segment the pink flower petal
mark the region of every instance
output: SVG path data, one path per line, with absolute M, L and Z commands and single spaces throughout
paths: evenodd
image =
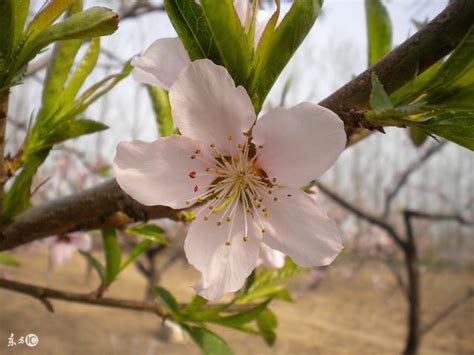
M 258 120 L 253 132 L 253 138 L 256 145 L 264 147 L 259 151 L 258 162 L 259 166 L 271 177 L 277 178 L 277 183 L 292 187 L 300 187 L 319 177 L 332 166 L 345 147 L 346 137 L 342 120 L 333 112 L 320 106 L 306 102 L 289 109 L 279 108 L 272 110 L 264 115 Z
M 290 256 L 299 266 L 321 266 L 330 264 L 343 248 L 341 235 L 336 223 L 323 212 L 312 198 L 299 189 L 293 189 L 287 188 L 271 195 L 263 194 L 263 204 L 270 215 L 265 219 L 266 227 L 266 232 L 263 237 L 263 242 L 272 248 L 280 251 Z
M 259 258 L 260 263 L 266 267 L 275 269 L 283 267 L 285 263 L 285 255 L 279 251 L 271 248 L 262 242 L 260 251 Z
M 72 233 L 67 236 L 70 238 L 70 243 L 78 250 L 84 251 L 88 251 L 91 249 L 92 245 L 92 240 L 90 235 L 85 233 L 75 232 L 77 233 Z
M 185 241 L 184 249 L 189 262 L 202 273 L 202 280 L 195 287 L 196 291 L 202 296 L 210 300 L 215 300 L 221 298 L 227 293 L 236 291 L 242 287 L 246 279 L 256 266 L 261 240 L 261 233 L 252 222 L 250 226 L 247 242 L 243 240 L 244 232 L 244 225 L 243 214 L 239 206 L 233 220 L 229 222 L 224 220 L 220 226 L 216 225 L 222 214 L 211 214 L 206 222 L 200 215 L 192 223 Z M 226 240 L 230 240 L 231 245 L 226 245 Z M 228 233 L 232 227 L 230 238 Z
M 71 258 L 76 249 L 72 244 L 65 242 L 61 241 L 57 241 L 56 244 L 51 247 L 51 255 L 50 253 L 51 260 L 54 265 L 61 265 Z
M 230 153 L 239 144 L 243 144 L 246 138 L 243 133 L 249 131 L 253 124 L 256 117 L 250 98 L 243 87 L 235 87 L 235 83 L 225 68 L 217 65 L 206 59 L 195 61 L 188 65 L 181 73 L 170 91 L 170 99 L 175 123 L 183 135 L 211 144 L 215 144 L 223 153 Z M 228 141 L 231 136 L 232 142 Z
M 151 85 L 169 90 L 176 80 L 179 74 L 183 69 L 187 65 L 191 62 L 189 57 L 181 41 L 177 38 L 162 38 L 155 41 L 144 53 L 133 58 L 132 62 L 133 68 L 132 75 L 135 80 L 142 83 Z
M 197 150 L 204 151 L 206 148 L 196 141 L 182 136 L 169 136 L 149 143 L 140 141 L 122 142 L 118 145 L 113 167 L 118 183 L 123 190 L 136 200 L 145 205 L 163 205 L 175 208 L 183 208 L 188 206 L 187 201 L 198 196 L 206 191 L 214 178 L 205 172 L 208 165 L 199 157 L 193 159 Z

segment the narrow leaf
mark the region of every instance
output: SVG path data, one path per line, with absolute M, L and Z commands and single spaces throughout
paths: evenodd
M 79 251 L 82 256 L 84 256 L 97 273 L 101 281 L 104 282 L 106 273 L 105 268 L 91 253 L 83 251 Z
M 17 267 L 21 265 L 17 260 L 10 255 L 5 253 L 0 253 L 0 264 L 6 265 L 8 266 Z
M 105 269 L 105 275 L 104 280 L 105 284 L 110 284 L 116 277 L 119 272 L 120 268 L 121 260 L 121 250 L 118 241 L 117 235 L 114 229 L 107 228 L 102 230 L 102 236 L 104 248 L 106 264 Z
M 127 230 L 127 233 L 132 235 L 143 236 L 150 240 L 166 246 L 170 243 L 165 239 L 164 234 L 165 236 L 165 231 L 161 228 L 155 225 L 151 224 L 143 224 L 137 225 L 132 227 Z
M 222 0 L 218 1 L 210 0 L 201 0 L 201 5 L 224 65 L 228 70 L 237 85 L 245 85 L 247 79 L 251 68 L 252 49 L 249 45 L 248 39 L 235 8 L 232 0 Z
M 368 65 L 371 66 L 377 62 L 387 53 L 391 50 L 392 42 L 392 28 L 390 19 L 387 10 L 381 0 L 365 0 L 366 19 L 368 35 Z
M 229 316 L 221 317 L 217 319 L 211 321 L 221 325 L 233 327 L 244 325 L 256 319 L 262 311 L 266 309 L 268 305 L 271 301 L 271 298 L 262 303 L 248 310 L 237 313 Z
M 172 116 L 171 107 L 167 91 L 162 89 L 147 85 L 148 92 L 152 105 L 160 137 L 163 137 L 171 135 L 174 133 L 174 128 Z
M 377 114 L 381 113 L 386 110 L 393 108 L 390 99 L 384 89 L 381 83 L 375 73 L 372 73 L 371 80 L 372 78 L 372 87 L 370 97 L 370 103 L 373 111 Z
M 149 248 L 152 243 L 152 241 L 148 239 L 142 241 L 133 248 L 127 256 L 126 260 L 124 261 L 120 267 L 119 273 L 123 270 L 132 262 L 146 250 Z
M 277 318 L 275 314 L 271 310 L 267 308 L 260 313 L 257 318 L 257 325 L 265 341 L 269 346 L 273 345 L 276 339 L 276 335 L 275 330 L 278 324 Z
M 49 0 L 40 10 L 35 16 L 30 23 L 27 30 L 27 38 L 33 38 L 53 23 L 75 0 Z
M 175 320 L 177 320 L 180 318 L 179 305 L 175 298 L 174 297 L 169 291 L 164 288 L 160 287 L 152 287 L 152 291 L 155 296 L 159 301 L 172 315 Z
M 320 11 L 322 0 L 295 0 L 292 6 L 278 27 L 273 31 L 274 26 L 276 26 L 276 19 L 274 15 L 264 31 L 258 45 L 253 62 L 254 73 L 251 77 L 250 85 L 247 85 L 249 94 L 258 113 L 267 95 L 280 74 L 297 49 L 311 29 Z
M 198 5 L 195 0 L 164 0 L 166 10 L 173 26 L 178 34 L 192 60 L 207 58 L 211 59 L 215 64 L 221 64 L 222 62 L 220 55 L 208 24 L 202 10 L 201 6 Z
M 193 340 L 199 347 L 205 355 L 232 355 L 233 353 L 228 344 L 220 337 L 206 328 L 192 326 L 188 326 L 181 324 L 182 328 L 188 333 Z

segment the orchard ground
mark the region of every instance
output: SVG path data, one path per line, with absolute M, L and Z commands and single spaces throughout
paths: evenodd
M 216 326 L 215 331 L 227 340 L 236 354 L 399 354 L 403 347 L 406 329 L 406 304 L 393 276 L 385 265 L 376 261 L 367 261 L 362 264 L 352 261 L 347 257 L 340 257 L 329 269 L 325 277 L 314 287 L 310 287 L 309 275 L 305 274 L 290 282 L 289 287 L 294 295 L 295 303 L 276 301 L 271 306 L 279 318 L 278 337 L 273 348 L 266 347 L 262 339 Z M 41 303 L 31 297 L 0 289 L 0 301 L 2 305 L 0 316 L 0 354 L 82 355 L 135 354 L 200 354 L 196 346 L 190 340 L 180 343 L 165 341 L 160 319 L 152 314 L 54 301 L 55 313 L 49 313 Z M 79 254 L 63 266 L 54 270 L 53 276 L 47 277 L 47 254 L 43 251 L 23 251 L 13 254 L 23 265 L 18 268 L 0 266 L 0 274 L 11 279 L 72 291 L 90 292 L 98 281 L 95 276 L 85 281 L 86 263 Z M 465 303 L 422 338 L 421 354 L 473 354 L 474 347 L 474 298 Z M 426 267 L 422 273 L 422 321 L 427 323 L 449 304 L 463 296 L 474 283 L 474 272 L 472 268 L 435 270 Z M 183 260 L 179 260 L 163 276 L 162 285 L 168 288 L 184 303 L 194 294 L 190 287 L 200 276 Z M 131 266 L 123 273 L 107 295 L 125 298 L 144 299 L 145 279 Z M 12 332 L 17 337 L 31 333 L 39 335 L 39 345 L 32 349 L 23 344 L 7 348 L 8 338 Z

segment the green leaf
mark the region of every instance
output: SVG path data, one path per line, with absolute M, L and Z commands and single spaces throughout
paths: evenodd
M 202 306 L 208 303 L 208 300 L 197 294 L 193 297 L 193 298 L 191 302 L 183 309 L 183 312 L 188 314 L 191 315 L 191 319 L 193 314 L 193 313 L 201 309 Z
M 127 234 L 135 235 L 139 236 L 143 236 L 150 240 L 151 240 L 165 246 L 169 245 L 169 242 L 165 239 L 164 234 L 165 236 L 165 231 L 161 228 L 153 224 L 140 224 L 142 225 L 137 225 L 127 229 Z
M 72 75 L 67 82 L 65 89 L 61 96 L 61 100 L 64 107 L 71 105 L 75 98 L 79 90 L 96 65 L 100 52 L 100 40 L 101 39 L 97 38 L 92 39 L 87 51 Z
M 58 99 L 64 90 L 64 86 L 74 62 L 74 59 L 83 42 L 82 40 L 70 40 L 59 42 L 55 45 L 50 64 L 48 68 L 46 77 L 43 88 L 42 103 L 41 109 L 38 115 L 38 119 L 49 115 L 57 110 L 59 106 L 59 101 Z
M 181 324 L 182 328 L 188 333 L 193 340 L 199 347 L 205 355 L 232 355 L 233 353 L 227 343 L 220 337 L 206 328 L 185 325 Z
M 86 39 L 108 35 L 116 31 L 118 24 L 118 15 L 110 9 L 99 7 L 93 7 L 84 11 L 74 14 L 63 21 L 53 25 L 47 28 L 40 33 L 31 41 L 26 45 L 22 53 L 20 61 L 20 67 L 30 60 L 42 49 L 54 41 L 74 39 Z
M 181 319 L 181 315 L 179 309 L 179 305 L 178 303 L 174 297 L 169 291 L 164 288 L 160 287 L 152 287 L 152 291 L 155 296 L 164 307 L 169 311 L 175 320 L 177 320 Z
M 40 10 L 35 16 L 30 23 L 27 30 L 27 37 L 31 39 L 50 26 L 75 0 L 49 0 Z
M 80 254 L 86 258 L 87 260 L 97 273 L 101 281 L 104 282 L 106 273 L 105 268 L 91 253 L 79 250 Z
M 392 28 L 390 19 L 387 11 L 381 0 L 365 0 L 366 19 L 368 35 L 368 65 L 371 66 L 377 62 L 387 53 L 391 50 L 392 44 Z
M 251 289 L 247 292 L 239 296 L 237 300 L 237 304 L 244 304 L 249 303 L 256 300 L 270 297 L 275 299 L 279 299 L 290 302 L 292 301 L 292 298 L 288 291 L 284 285 L 267 285 Z
M 208 24 L 201 7 L 193 0 L 164 0 L 166 10 L 173 26 L 178 34 L 191 59 L 193 60 L 205 58 L 210 58 L 215 64 L 221 64 L 222 62 L 220 55 Z
M 458 111 L 460 112 L 453 111 L 442 113 L 424 122 L 412 122 L 411 124 L 431 134 L 434 134 L 447 139 L 474 151 L 474 111 Z
M 224 65 L 228 70 L 237 85 L 245 85 L 247 79 L 251 68 L 252 49 L 249 45 L 248 39 L 235 8 L 232 0 L 222 0 L 218 1 L 212 0 L 201 0 L 201 5 Z
M 169 100 L 168 92 L 162 89 L 148 85 L 146 85 L 148 92 L 152 105 L 160 137 L 171 136 L 174 132 L 174 128 L 172 116 L 171 107 Z
M 271 310 L 267 308 L 260 313 L 257 318 L 257 326 L 259 330 L 267 345 L 272 346 L 276 339 L 276 335 L 275 330 L 278 324 L 277 318 L 275 314 Z
M 29 0 L 2 0 L 0 3 L 0 60 L 3 59 L 6 63 L 13 58 L 13 55 L 23 36 L 24 25 L 28 15 L 29 5 Z
M 266 309 L 268 305 L 271 301 L 271 299 L 269 299 L 250 309 L 227 316 L 218 318 L 210 321 L 218 324 L 230 327 L 236 327 L 244 325 L 256 319 L 262 311 Z
M 256 50 L 252 66 L 254 71 L 248 86 L 248 91 L 257 113 L 259 112 L 264 101 L 267 95 L 280 74 L 297 49 L 311 29 L 320 11 L 321 5 L 321 0 L 295 0 L 292 6 L 278 27 L 274 31 L 278 15 L 272 17 L 263 33 Z
M 47 157 L 47 153 L 43 152 L 31 155 L 27 162 L 15 179 L 11 187 L 6 194 L 4 199 L 3 212 L 4 223 L 10 223 L 16 215 L 27 209 L 30 205 L 31 186 L 33 177 L 39 167 Z
M 142 241 L 133 248 L 128 254 L 126 260 L 121 264 L 119 272 L 123 270 L 140 255 L 149 248 L 152 243 L 152 241 L 148 239 Z
M 370 104 L 373 111 L 377 114 L 381 113 L 385 111 L 394 108 L 390 100 L 381 83 L 375 73 L 372 73 L 371 79 L 372 81 L 372 87 L 370 97 Z
M 409 135 L 411 140 L 415 147 L 421 147 L 428 137 L 428 136 L 424 131 L 419 128 L 415 127 L 409 127 Z
M 107 228 L 102 230 L 102 236 L 104 248 L 106 264 L 105 268 L 105 272 L 104 283 L 107 285 L 111 283 L 116 277 L 120 270 L 121 258 L 121 251 L 117 236 L 117 235 L 114 229 Z
M 70 139 L 97 132 L 107 129 L 109 127 L 102 123 L 87 119 L 79 119 L 75 120 L 63 120 L 51 127 L 47 127 L 51 130 L 43 133 L 48 135 L 38 138 L 30 138 L 25 147 L 25 157 L 45 149 L 52 148 L 54 145 Z
M 0 253 L 0 264 L 6 265 L 8 266 L 17 267 L 21 265 L 17 260 L 8 254 L 4 253 Z
M 462 41 L 437 73 L 431 79 L 426 85 L 423 90 L 429 93 L 432 98 L 431 103 L 438 96 L 442 96 L 446 95 L 446 91 L 450 91 L 456 88 L 463 87 L 472 84 L 474 80 L 474 25 L 473 25 Z

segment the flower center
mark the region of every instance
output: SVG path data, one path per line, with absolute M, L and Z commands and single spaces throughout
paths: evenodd
M 205 172 L 190 171 L 188 175 L 191 179 L 201 176 L 211 176 L 216 177 L 209 187 L 198 196 L 185 202 L 189 205 L 193 203 L 205 203 L 195 214 L 195 218 L 202 216 L 204 221 L 209 221 L 212 214 L 220 214 L 215 225 L 220 226 L 225 222 L 230 223 L 229 234 L 226 245 L 231 245 L 230 240 L 235 217 L 239 209 L 243 212 L 244 222 L 244 229 L 243 240 L 247 241 L 249 237 L 249 221 L 253 220 L 259 225 L 261 232 L 265 234 L 264 220 L 269 218 L 269 213 L 263 204 L 265 195 L 274 195 L 275 190 L 284 187 L 276 184 L 276 178 L 270 178 L 257 164 L 258 152 L 264 147 L 255 145 L 250 134 L 246 132 L 246 143 L 235 145 L 233 137 L 228 136 L 228 153 L 224 154 L 214 144 L 210 144 L 211 154 L 196 150 L 190 159 L 198 159 L 205 162 L 208 166 Z M 279 199 L 275 196 L 271 199 L 275 202 Z M 198 184 L 193 189 L 198 192 Z

